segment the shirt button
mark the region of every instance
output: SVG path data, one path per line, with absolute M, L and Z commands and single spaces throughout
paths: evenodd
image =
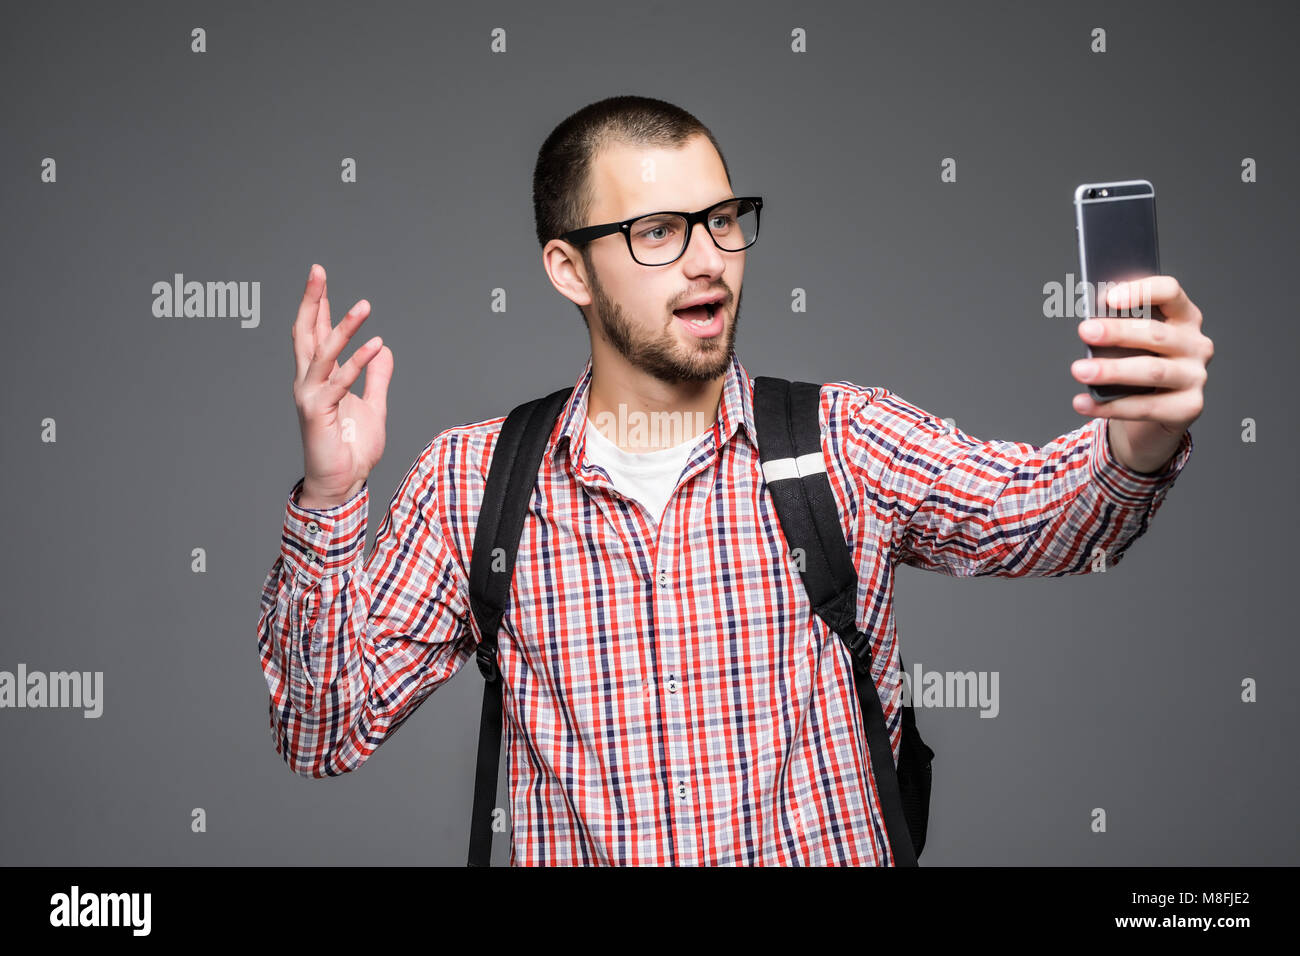
M 661 570 L 658 575 L 658 583 L 660 587 L 668 587 L 668 574 L 666 570 Z
M 675 693 L 677 690 L 677 681 L 674 675 L 670 675 L 667 683 L 667 687 L 670 693 Z
M 310 521 L 307 526 L 308 533 L 315 534 L 320 531 L 320 526 L 314 521 Z
M 320 559 L 317 554 L 313 553 L 311 556 L 310 561 L 311 564 L 316 565 L 320 564 Z
M 677 790 L 677 794 L 680 799 L 685 800 L 686 796 L 686 787 L 684 783 L 679 783 Z

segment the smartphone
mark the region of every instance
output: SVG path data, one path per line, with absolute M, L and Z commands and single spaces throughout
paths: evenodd
M 1087 315 L 1130 318 L 1141 317 L 1141 310 L 1113 310 L 1104 302 L 1105 284 L 1160 274 L 1157 237 L 1154 186 L 1146 179 L 1114 182 L 1080 184 L 1075 191 L 1076 232 L 1078 237 L 1081 278 L 1087 299 Z M 1090 394 L 1098 402 L 1107 402 L 1120 397 L 1157 391 L 1155 387 L 1105 383 L 1089 385 Z M 1129 347 L 1088 345 L 1088 358 L 1106 358 L 1155 354 L 1149 350 Z M 1151 304 L 1149 317 L 1162 321 L 1166 320 L 1158 305 Z

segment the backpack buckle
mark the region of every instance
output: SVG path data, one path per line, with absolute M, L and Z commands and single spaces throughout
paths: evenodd
M 485 680 L 491 683 L 500 677 L 500 671 L 495 656 L 494 650 L 488 648 L 481 642 L 476 650 L 477 665 Z
M 846 642 L 852 656 L 854 669 L 859 674 L 870 674 L 872 661 L 870 650 L 870 638 L 868 634 L 860 630 L 856 630 L 854 636 Z

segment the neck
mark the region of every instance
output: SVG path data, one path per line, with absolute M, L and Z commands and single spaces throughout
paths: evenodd
M 608 356 L 601 362 L 593 354 L 587 411 L 589 423 L 600 429 L 602 434 L 621 449 L 631 453 L 651 452 L 674 446 L 699 435 L 716 423 L 726 374 L 701 382 L 667 383 L 629 365 L 619 356 Z

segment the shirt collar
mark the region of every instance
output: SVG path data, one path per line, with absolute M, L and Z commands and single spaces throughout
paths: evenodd
M 726 373 L 716 422 L 714 426 L 719 449 L 740 429 L 757 451 L 757 442 L 752 408 L 753 382 L 734 351 Z M 562 408 L 557 425 L 553 429 L 545 453 L 549 459 L 557 456 L 561 447 L 569 447 L 571 461 L 576 453 L 581 457 L 587 419 L 588 397 L 592 374 L 592 357 L 589 355 L 572 393 Z

